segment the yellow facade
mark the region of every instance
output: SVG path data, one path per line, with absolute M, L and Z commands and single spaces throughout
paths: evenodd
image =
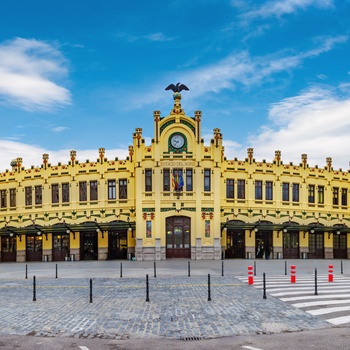
M 110 259 L 161 260 L 173 258 L 208 259 L 237 258 L 348 258 L 350 250 L 350 218 L 348 210 L 349 172 L 332 169 L 332 158 L 327 158 L 325 167 L 309 166 L 306 153 L 302 155 L 300 164 L 283 163 L 280 151 L 276 151 L 272 162 L 254 160 L 253 149 L 249 148 L 245 159 L 226 160 L 221 129 L 214 129 L 210 145 L 205 145 L 201 133 L 201 111 L 196 111 L 193 117 L 187 116 L 181 106 L 181 94 L 174 93 L 174 105 L 169 114 L 163 118 L 158 110 L 153 115 L 154 133 L 151 145 L 146 145 L 140 127 L 132 135 L 133 142 L 126 159 L 106 159 L 104 147 L 99 149 L 97 160 L 78 161 L 76 152 L 72 150 L 67 164 L 50 165 L 48 155 L 44 153 L 41 167 L 22 167 L 22 159 L 18 158 L 11 163 L 12 168 L 0 174 L 0 209 L 1 261 L 32 261 Z

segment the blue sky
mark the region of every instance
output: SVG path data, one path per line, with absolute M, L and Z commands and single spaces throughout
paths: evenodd
M 97 159 L 99 147 L 104 147 L 108 158 L 125 158 L 136 127 L 141 127 L 149 145 L 153 136 L 153 110 L 160 110 L 163 117 L 169 113 L 173 103 L 171 91 L 164 91 L 167 84 L 181 82 L 191 89 L 182 93 L 182 105 L 187 115 L 192 116 L 195 110 L 202 110 L 202 130 L 205 143 L 209 144 L 214 128 L 220 128 L 224 138 L 225 154 L 229 159 L 246 157 L 246 149 L 253 146 L 255 159 L 272 161 L 276 150 L 281 150 L 284 163 L 301 163 L 301 153 L 307 153 L 310 165 L 326 166 L 326 157 L 332 157 L 334 168 L 349 169 L 350 150 L 350 0 L 282 0 L 278 1 L 220 0 L 176 0 L 130 1 L 118 0 L 82 1 L 13 0 L 2 2 L 0 16 L 0 172 L 10 168 L 11 159 L 22 156 L 24 166 L 41 165 L 42 153 L 50 153 L 50 163 L 68 162 L 70 149 L 77 149 L 77 158 L 81 161 Z

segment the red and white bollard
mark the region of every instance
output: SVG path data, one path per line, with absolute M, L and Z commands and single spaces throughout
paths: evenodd
M 248 266 L 248 283 L 249 285 L 253 285 L 254 283 L 253 272 L 253 268 L 252 266 Z
M 333 282 L 333 265 L 329 265 L 328 268 L 328 282 Z
M 295 265 L 291 265 L 290 269 L 291 269 L 290 271 L 291 283 L 296 283 L 296 267 Z

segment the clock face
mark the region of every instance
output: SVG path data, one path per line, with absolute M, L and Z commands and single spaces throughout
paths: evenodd
M 179 134 L 175 134 L 171 139 L 170 142 L 172 146 L 173 147 L 177 149 L 183 147 L 185 141 L 183 136 Z

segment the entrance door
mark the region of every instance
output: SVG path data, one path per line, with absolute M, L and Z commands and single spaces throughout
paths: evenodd
M 347 234 L 345 233 L 340 233 L 339 235 L 334 233 L 333 234 L 333 258 L 338 259 L 347 259 Z
M 272 246 L 273 248 L 272 239 L 272 231 L 261 231 L 259 230 L 256 234 L 256 258 L 262 258 L 269 259 L 272 253 Z
M 182 216 L 180 217 L 175 217 L 167 218 L 166 223 L 166 258 L 191 258 L 190 239 L 190 218 Z
M 98 255 L 97 232 L 83 232 L 80 234 L 81 250 L 80 254 L 81 256 L 81 260 L 97 260 L 98 256 Z
M 127 231 L 119 232 L 108 231 L 108 259 L 127 259 Z
M 245 258 L 245 235 L 244 230 L 240 230 L 236 231 L 227 230 L 227 244 L 225 252 L 225 258 Z
M 42 236 L 34 235 L 30 235 L 26 236 L 26 260 L 29 261 L 41 261 L 42 259 Z
M 53 261 L 63 261 L 67 258 L 68 258 L 70 253 L 69 252 L 70 247 L 69 234 L 59 234 L 59 233 L 53 235 L 53 255 L 52 257 Z
M 299 232 L 297 231 L 290 231 L 283 233 L 283 258 L 288 259 L 298 259 L 299 257 Z
M 325 233 L 321 232 L 309 233 L 309 258 L 317 259 L 322 258 L 324 258 L 324 234 Z
M 15 262 L 16 260 L 16 237 L 12 237 L 9 235 L 7 236 L 2 236 L 1 239 L 1 261 L 4 262 Z

